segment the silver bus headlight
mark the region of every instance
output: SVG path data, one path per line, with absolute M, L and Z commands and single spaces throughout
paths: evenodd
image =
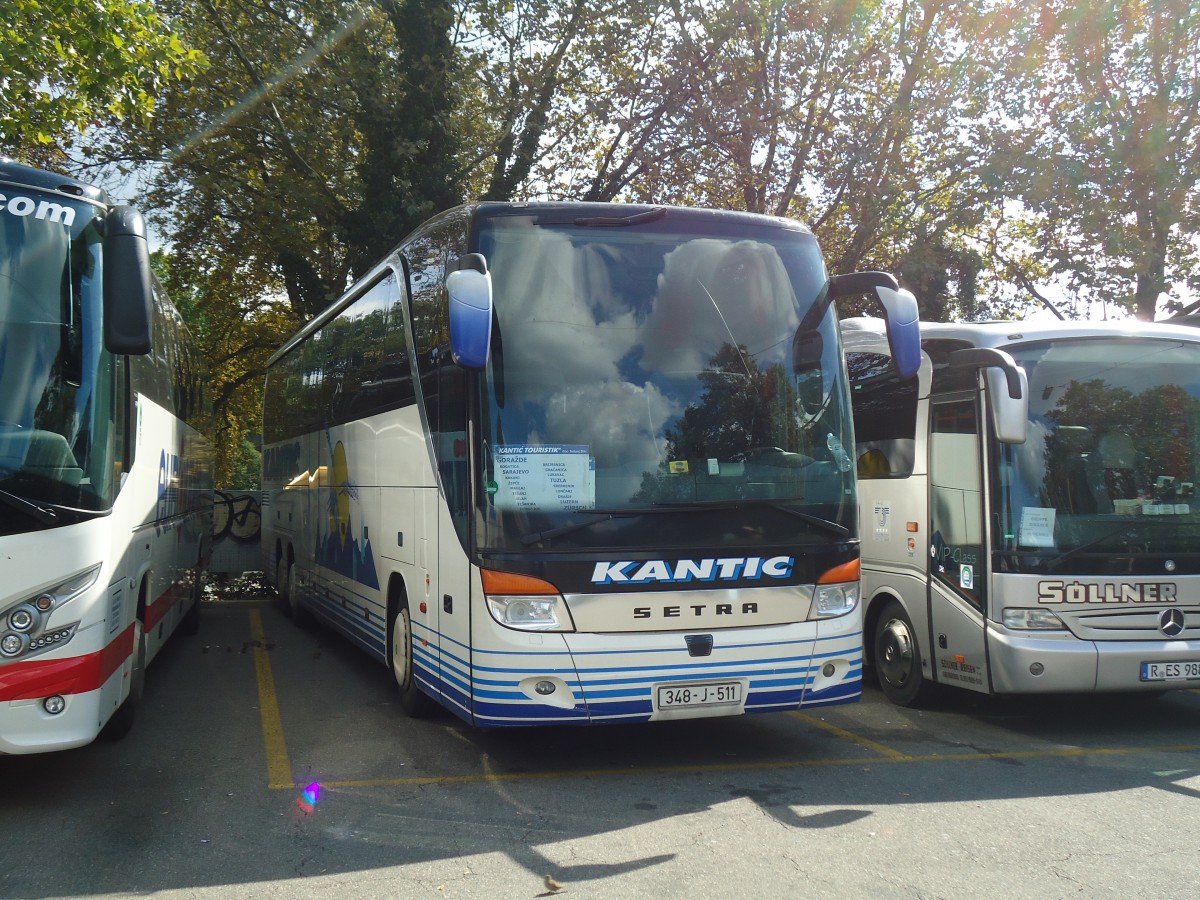
M 1002 621 L 1005 627 L 1013 630 L 1036 631 L 1066 630 L 1066 626 L 1058 615 L 1048 610 L 1037 608 L 1005 608 L 1002 612 Z

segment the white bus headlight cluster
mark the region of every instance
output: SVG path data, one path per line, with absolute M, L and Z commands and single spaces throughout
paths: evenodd
M 842 616 L 852 612 L 858 607 L 860 595 L 860 564 L 857 559 L 850 562 L 838 565 L 824 572 L 819 578 L 815 587 L 811 609 L 810 618 L 828 618 Z
M 1066 630 L 1066 626 L 1058 615 L 1048 610 L 1036 608 L 1004 608 L 1002 614 L 1002 620 L 1005 627 L 1015 630 L 1035 630 L 1046 631 L 1055 630 L 1059 631 Z
M 844 615 L 853 611 L 857 606 L 859 601 L 860 587 L 858 581 L 849 583 L 818 585 L 814 595 L 813 608 L 818 617 L 831 617 Z
M 85 591 L 95 583 L 100 571 L 97 565 L 47 590 L 22 600 L 0 613 L 0 659 L 13 659 L 39 653 L 70 640 L 78 627 L 78 622 L 45 631 L 51 612 Z
M 533 577 L 482 569 L 481 574 L 488 609 L 494 619 L 505 627 L 527 631 L 571 632 L 575 629 L 566 602 L 556 587 L 549 583 Z

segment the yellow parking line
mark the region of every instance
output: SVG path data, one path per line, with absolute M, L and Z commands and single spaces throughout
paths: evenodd
M 791 769 L 875 764 L 885 762 L 905 763 L 971 761 L 1130 755 L 1144 753 L 1194 753 L 1200 750 L 1200 744 L 1113 748 L 1060 748 L 1043 750 L 951 753 L 943 754 L 907 755 L 894 752 L 885 759 L 839 758 L 780 760 L 774 761 L 621 768 L 512 773 L 481 773 L 466 775 L 456 775 L 322 781 L 321 786 L 325 789 L 464 784 L 475 783 L 532 781 L 558 779 L 675 774 L 700 774 L 718 772 Z M 276 785 L 272 787 L 293 787 L 289 785 Z
M 873 751 L 891 760 L 898 761 L 908 761 L 910 756 L 879 743 L 863 737 L 852 732 L 804 713 L 790 710 L 789 715 L 802 721 L 809 725 Z
M 260 715 L 264 741 L 269 789 L 290 789 L 295 787 L 293 780 L 277 699 L 274 680 L 265 644 L 265 635 L 260 610 L 252 609 L 249 613 L 258 690 Z

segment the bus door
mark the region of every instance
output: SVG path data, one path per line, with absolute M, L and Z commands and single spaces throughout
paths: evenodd
M 988 692 L 985 615 L 987 582 L 980 438 L 979 400 L 976 394 L 959 394 L 930 402 L 929 470 L 930 552 L 929 585 L 931 658 L 936 680 L 983 692 Z
M 438 380 L 438 458 L 440 495 L 435 493 L 430 499 L 436 503 L 436 539 L 432 549 L 435 558 L 433 579 L 441 657 L 441 689 L 448 702 L 459 707 L 465 715 L 474 715 L 470 703 L 473 660 L 471 627 L 472 605 L 472 568 L 468 553 L 471 510 L 467 414 L 467 373 L 456 366 L 442 365 Z

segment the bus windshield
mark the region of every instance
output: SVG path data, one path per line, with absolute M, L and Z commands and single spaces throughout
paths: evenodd
M 804 315 L 824 297 L 826 277 L 817 243 L 805 230 L 734 222 L 672 210 L 656 220 L 626 227 L 618 221 L 548 221 L 528 214 L 483 218 L 478 243 L 492 274 L 497 325 L 481 395 L 481 547 L 506 550 L 689 546 L 757 546 L 769 541 L 801 546 L 846 539 L 855 528 L 848 405 L 835 312 L 821 307 L 798 334 Z
M 98 211 L 88 204 L 26 188 L 0 190 L 0 503 L 0 520 L 9 523 L 4 530 L 67 523 L 82 514 L 109 509 L 113 494 L 113 383 L 101 335 L 102 279 L 102 241 Z
M 1200 572 L 1200 500 L 1194 489 L 1200 478 L 1200 346 L 1170 339 L 1103 338 L 1039 343 L 1007 348 L 1029 376 L 1030 420 L 1024 445 L 992 445 L 999 464 L 993 500 L 1001 526 L 995 533 L 1001 571 L 1091 574 L 1179 574 Z

